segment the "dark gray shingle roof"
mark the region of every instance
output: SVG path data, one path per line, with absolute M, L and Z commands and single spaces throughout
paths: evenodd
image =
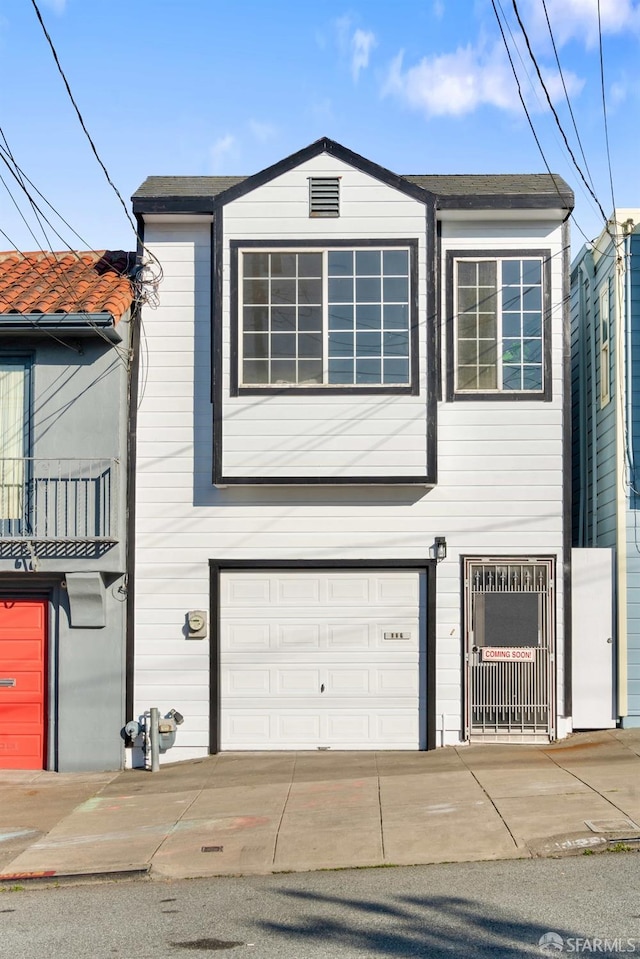
M 462 174 L 458 175 L 404 175 L 403 179 L 439 196 L 446 197 L 481 196 L 522 196 L 557 195 L 558 191 L 565 197 L 571 197 L 571 190 L 566 182 L 558 175 L 540 174 Z M 152 176 L 147 178 L 134 194 L 134 198 L 203 197 L 214 197 L 245 180 L 246 176 Z

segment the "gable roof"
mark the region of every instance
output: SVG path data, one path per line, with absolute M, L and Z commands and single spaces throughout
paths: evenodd
M 558 175 L 541 174 L 463 175 L 398 175 L 368 160 L 327 138 L 322 138 L 304 149 L 252 176 L 149 176 L 132 197 L 134 213 L 208 213 L 321 153 L 328 153 L 425 203 L 434 203 L 438 209 L 497 209 L 526 208 L 573 209 L 574 195 L 567 183 Z
M 135 262 L 135 254 L 122 251 L 113 251 L 65 253 L 42 251 L 23 253 L 11 251 L 0 253 L 0 315 L 67 314 L 110 314 L 116 324 L 132 305 L 134 297 L 131 275 Z

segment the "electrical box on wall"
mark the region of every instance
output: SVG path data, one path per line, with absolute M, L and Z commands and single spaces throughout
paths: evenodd
M 207 612 L 203 610 L 192 610 L 187 613 L 187 638 L 192 639 L 202 639 L 207 637 Z

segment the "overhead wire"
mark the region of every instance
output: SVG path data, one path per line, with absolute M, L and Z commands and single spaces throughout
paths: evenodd
M 518 6 L 517 0 L 512 0 L 512 6 L 526 45 L 530 57 L 546 99 L 571 160 L 582 181 L 596 203 L 604 222 L 607 223 L 608 218 L 597 195 L 589 183 L 576 158 L 554 105 L 535 55 L 525 26 L 522 20 Z
M 92 318 L 89 312 L 80 308 L 77 312 L 84 316 L 88 324 L 98 336 L 107 342 L 109 346 L 113 348 L 121 361 L 127 366 L 130 359 L 129 351 L 122 348 L 111 340 Z M 77 295 L 70 282 L 65 269 L 54 252 L 53 256 L 54 269 L 61 286 L 65 287 L 72 302 Z M 50 238 L 40 218 L 40 214 L 51 227 L 59 238 L 68 246 L 62 237 L 35 203 L 29 193 L 25 190 L 27 197 L 31 203 L 34 214 L 47 245 L 51 246 Z M 22 212 L 16 200 L 3 177 L 0 174 L 0 180 L 4 186 L 35 242 L 36 248 L 40 246 L 39 240 Z M 78 252 L 69 247 L 70 252 L 82 263 L 82 259 Z M 0 154 L 0 159 L 6 163 L 5 157 Z
M 78 261 L 83 262 L 80 253 L 68 244 L 64 237 L 56 228 L 40 208 L 24 183 L 26 176 L 17 163 L 9 145 L 4 130 L 0 126 L 0 133 L 5 145 L 0 144 L 0 158 L 25 194 L 48 247 L 52 247 L 50 238 L 43 224 L 42 219 L 48 224 L 56 235 Z M 86 310 L 79 310 L 93 330 L 114 349 L 121 360 L 127 365 L 130 361 L 130 351 L 113 342 L 95 322 Z M 64 268 L 58 260 L 54 259 L 55 271 L 59 278 L 61 284 L 65 286 L 72 300 L 77 295 L 70 283 Z M 2 182 L 23 221 L 38 247 L 40 243 L 28 222 L 15 198 L 4 179 L 0 176 Z M 84 239 L 67 222 L 40 192 L 35 188 L 39 195 L 43 197 L 48 206 L 67 224 L 74 234 L 85 243 Z M 97 256 L 103 255 L 100 251 L 90 250 Z
M 499 29 L 515 82 L 518 94 L 524 113 L 544 164 L 561 196 L 559 189 L 556 183 L 526 103 L 522 90 L 522 86 L 511 53 L 503 25 L 504 20 L 521 63 L 530 82 L 532 82 L 525 67 L 519 49 L 505 13 L 499 0 L 491 0 L 493 10 Z M 588 245 L 592 246 L 594 241 L 583 229 L 572 211 L 571 218 L 573 223 Z M 595 199 L 599 214 L 603 216 L 605 223 L 605 229 L 610 233 L 608 221 L 600 203 L 596 195 Z M 588 193 L 584 194 L 593 201 L 593 194 L 587 183 Z M 604 253 L 605 256 L 615 256 L 615 254 Z M 536 97 L 537 92 L 533 86 Z
M 607 159 L 613 210 L 615 211 L 616 207 L 609 140 L 608 124 L 606 100 L 604 70 L 601 12 L 601 0 L 597 0 L 598 33 L 599 45 L 599 57 L 601 88 L 603 116 Z
M 572 122 L 576 138 L 590 183 L 595 191 L 595 186 L 585 153 L 575 117 L 560 60 L 546 4 L 546 0 L 542 0 L 543 9 L 560 79 L 561 79 L 567 105 Z
M 555 177 L 550 167 L 533 123 L 523 95 L 520 80 L 517 73 L 496 5 L 496 0 L 491 0 L 492 5 L 512 71 L 516 84 L 518 95 L 533 136 L 543 161 L 560 199 L 563 205 L 566 203 L 566 199 L 562 194 Z
M 136 224 L 133 219 L 121 194 L 109 173 L 108 169 L 99 154 L 94 141 L 89 132 L 82 114 L 75 98 L 52 39 L 45 24 L 36 0 L 30 0 L 52 54 L 53 58 L 79 122 L 92 151 L 108 182 L 121 205 L 139 243 L 150 258 L 154 261 L 159 272 L 157 276 L 149 281 L 156 289 L 162 278 L 162 267 L 157 257 L 145 247 Z M 151 297 L 148 304 L 153 307 L 156 303 Z

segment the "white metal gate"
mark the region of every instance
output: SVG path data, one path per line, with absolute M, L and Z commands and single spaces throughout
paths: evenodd
M 555 735 L 555 697 L 554 693 L 555 643 L 553 581 L 554 560 L 528 559 L 468 559 L 464 561 L 464 606 L 466 649 L 466 736 L 472 740 L 499 741 L 546 741 Z

